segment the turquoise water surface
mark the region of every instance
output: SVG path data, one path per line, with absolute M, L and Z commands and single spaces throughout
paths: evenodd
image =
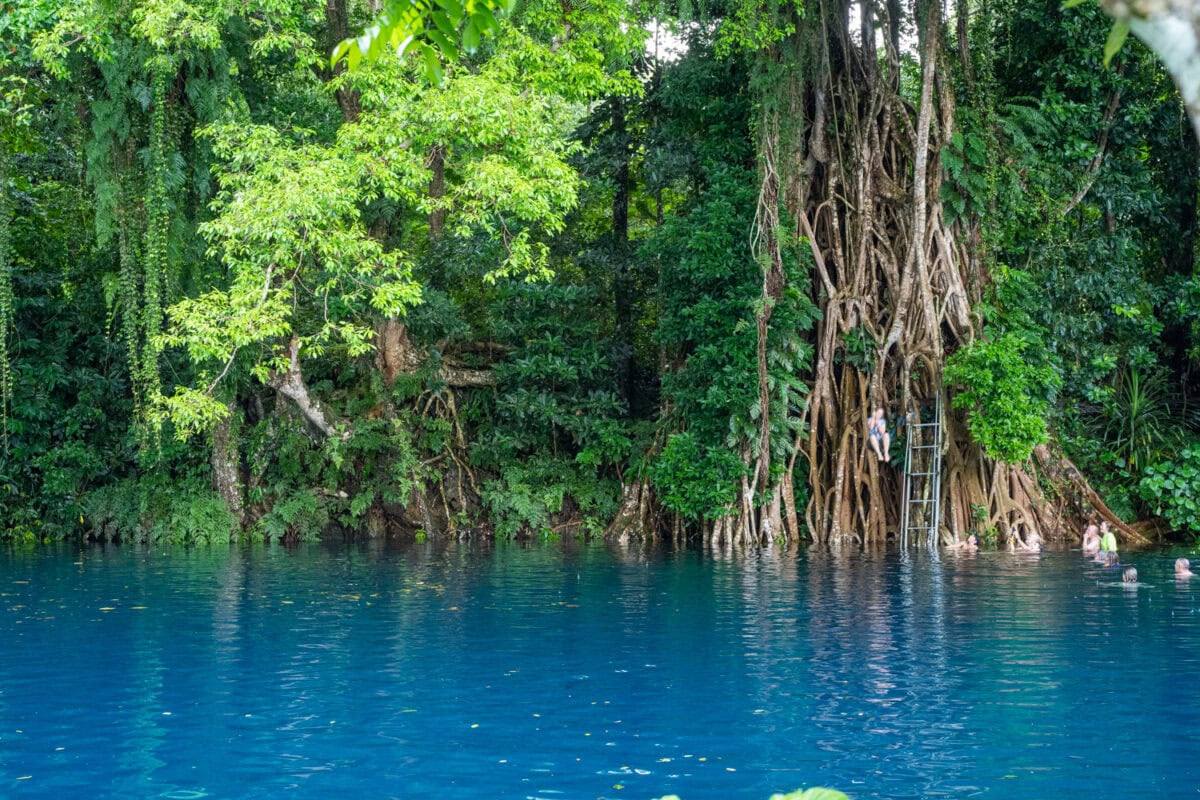
M 649 553 L 570 544 L 537 546 L 427 544 L 235 549 L 54 548 L 0 551 L 0 796 L 15 798 L 649 798 L 676 792 L 686 800 L 768 797 L 771 792 L 813 785 L 837 786 L 855 798 L 1194 798 L 1200 796 L 1200 577 L 1178 585 L 1169 572 L 1176 552 L 1133 554 L 1144 585 L 1125 590 L 1116 575 L 1069 553 L 901 558 L 897 555 Z

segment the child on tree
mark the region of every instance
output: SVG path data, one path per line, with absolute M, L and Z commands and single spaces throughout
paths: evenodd
M 879 406 L 867 420 L 867 428 L 870 444 L 880 462 L 890 462 L 890 436 L 884 416 L 884 409 Z

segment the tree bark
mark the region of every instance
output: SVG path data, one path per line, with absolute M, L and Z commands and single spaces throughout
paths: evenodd
M 222 498 L 240 526 L 244 523 L 245 515 L 242 493 L 241 466 L 237 435 L 235 430 L 236 406 L 231 401 L 227 406 L 228 414 L 218 422 L 212 432 L 211 453 L 212 481 L 214 489 Z
M 268 382 L 278 393 L 292 400 L 305 419 L 318 430 L 330 438 L 338 435 L 337 430 L 327 417 L 319 402 L 312 398 L 304 381 L 299 363 L 299 337 L 293 334 L 289 346 L 289 365 L 285 371 L 272 373 Z M 348 438 L 348 432 L 342 438 Z
M 428 219 L 430 237 L 435 238 L 441 235 L 445 225 L 446 211 L 439 204 L 445 194 L 445 147 L 438 145 L 431 148 L 428 160 L 428 165 L 431 171 L 431 178 L 429 188 L 429 195 L 435 206 L 431 212 Z
M 377 328 L 376 344 L 382 367 L 385 386 L 391 387 L 400 374 L 411 374 L 417 372 L 428 360 L 429 354 L 411 341 L 404 324 L 393 318 L 382 321 Z M 450 387 L 460 388 L 494 386 L 496 381 L 492 370 L 471 368 L 442 359 L 437 376 Z
M 335 46 L 349 36 L 349 20 L 347 0 L 326 0 L 325 14 L 328 36 L 326 52 L 332 52 Z M 361 112 L 361 102 L 359 94 L 356 90 L 343 87 L 335 90 L 335 97 L 346 122 L 352 123 L 357 120 Z M 334 74 L 341 74 L 347 69 L 343 59 L 334 69 Z

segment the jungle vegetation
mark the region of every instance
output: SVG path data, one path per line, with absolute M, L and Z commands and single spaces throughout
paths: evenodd
M 1167 532 L 1200 534 L 1200 282 L 1196 268 L 1198 141 L 1170 73 L 1137 39 L 1113 47 L 1113 21 L 1091 2 L 1065 9 L 1058 0 L 715 0 L 694 4 L 601 0 L 401 3 L 372 0 L 4 0 L 0 22 L 0 513 L 4 537 L 208 541 L 402 533 L 703 538 L 715 542 L 883 543 L 898 528 L 900 470 L 870 453 L 865 416 L 885 407 L 902 454 L 905 419 L 928 418 L 940 393 L 946 410 L 942 535 L 1072 534 L 1083 517 L 1105 517 L 1135 540 L 1134 520 L 1158 520 Z

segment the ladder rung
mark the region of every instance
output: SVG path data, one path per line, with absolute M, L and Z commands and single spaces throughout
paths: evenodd
M 917 472 L 915 473 L 911 472 L 907 473 L 910 477 L 923 476 L 932 476 L 940 473 L 935 472 Z
M 909 503 L 910 505 L 917 504 L 928 504 L 934 501 L 931 499 L 916 499 L 914 500 L 910 499 Z
M 915 450 L 932 449 L 936 449 L 939 445 L 914 445 L 909 449 Z

